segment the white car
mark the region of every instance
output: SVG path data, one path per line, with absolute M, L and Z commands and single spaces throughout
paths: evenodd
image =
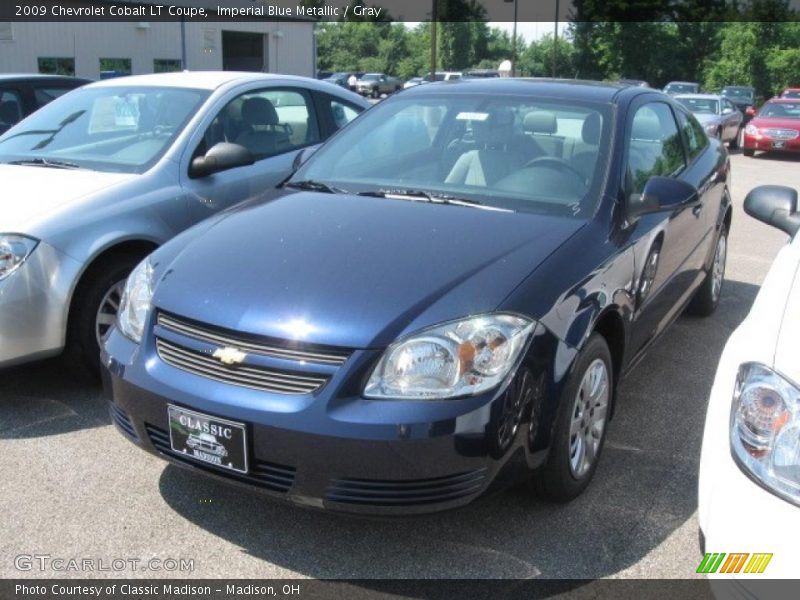
M 714 584 L 746 588 L 758 594 L 757 580 L 767 578 L 796 578 L 800 572 L 798 561 L 800 542 L 800 236 L 795 235 L 800 228 L 796 191 L 787 187 L 763 186 L 752 190 L 745 200 L 745 211 L 752 216 L 785 232 L 793 238 L 778 254 L 747 317 L 729 338 L 721 358 L 709 401 L 701 457 L 699 487 L 699 518 L 701 544 L 705 555 L 697 572 L 728 579 Z

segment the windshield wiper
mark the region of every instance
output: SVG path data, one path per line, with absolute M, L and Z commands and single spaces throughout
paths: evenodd
M 362 192 L 357 195 L 405 200 L 420 201 L 436 204 L 440 204 L 472 207 L 505 212 L 514 212 L 513 210 L 501 208 L 493 206 L 488 206 L 476 200 L 467 198 L 462 198 L 447 194 L 427 191 L 418 189 L 382 189 Z
M 76 163 L 66 161 L 54 160 L 43 158 L 33 158 L 29 159 L 25 159 L 9 161 L 4 164 L 27 166 L 39 166 L 52 168 L 69 169 L 80 169 L 82 167 Z
M 301 180 L 297 181 L 290 181 L 283 184 L 283 187 L 308 191 L 314 191 L 335 194 L 345 194 L 350 193 L 346 190 L 332 186 L 331 186 L 323 182 L 314 180 Z

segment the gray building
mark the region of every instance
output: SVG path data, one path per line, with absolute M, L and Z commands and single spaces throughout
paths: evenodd
M 214 20 L 213 14 L 207 21 L 146 21 L 60 22 L 0 22 L 0 73 L 61 73 L 94 79 L 115 74 L 139 74 L 187 69 L 192 70 L 244 70 L 310 76 L 315 76 L 314 25 L 312 21 Z M 174 2 L 174 4 L 203 6 L 208 4 L 207 0 Z M 239 4 L 235 0 L 225 5 Z

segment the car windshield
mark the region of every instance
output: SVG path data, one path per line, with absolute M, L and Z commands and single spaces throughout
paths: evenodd
M 692 84 L 678 84 L 672 83 L 668 84 L 665 91 L 676 93 L 692 93 L 697 91 L 696 86 Z
M 461 204 L 501 210 L 523 211 L 588 218 L 597 206 L 603 171 L 608 159 L 611 105 L 573 100 L 470 93 L 433 94 L 399 96 L 366 112 L 316 153 L 293 177 L 288 185 L 324 186 L 323 191 L 355 193 L 421 201 Z
M 730 87 L 722 89 L 722 95 L 732 99 L 751 100 L 753 96 L 752 90 L 745 88 L 731 88 Z
M 140 173 L 151 167 L 164 153 L 209 93 L 204 90 L 160 87 L 114 86 L 80 89 L 55 100 L 4 134 L 0 139 L 0 162 L 28 162 L 45 165 L 65 164 L 98 171 Z
M 767 103 L 762 109 L 759 114 L 760 117 L 785 118 L 790 119 L 800 119 L 800 103 Z
M 800 91 L 788 91 L 784 93 L 782 97 L 787 98 L 793 99 L 797 98 L 800 99 Z
M 375 80 L 379 79 L 379 75 L 377 74 L 367 74 L 361 77 L 362 80 L 367 81 Z
M 677 98 L 678 101 L 695 114 L 711 114 L 715 115 L 718 114 L 719 104 L 717 100 L 704 98 L 687 98 Z

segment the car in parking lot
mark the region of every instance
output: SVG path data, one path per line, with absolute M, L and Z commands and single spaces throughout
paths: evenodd
M 738 148 L 740 143 L 740 133 L 744 115 L 726 98 L 720 95 L 700 94 L 675 94 L 675 99 L 691 111 L 704 128 L 707 134 L 718 139 L 724 143 L 729 143 L 731 148 Z
M 0 135 L 24 118 L 70 90 L 83 86 L 91 81 L 86 79 L 64 76 L 32 74 L 0 74 Z
M 724 86 L 720 92 L 720 95 L 728 99 L 744 116 L 745 125 L 750 120 L 755 104 L 755 92 L 754 88 L 747 86 Z
M 800 530 L 800 367 L 797 360 L 800 334 L 800 238 L 796 235 L 800 227 L 797 190 L 779 186 L 763 186 L 750 191 L 743 206 L 748 214 L 788 234 L 791 239 L 778 253 L 747 317 L 730 336 L 721 357 L 708 404 L 700 466 L 698 516 L 704 553 L 735 553 L 742 558 L 720 570 L 717 577 L 740 579 L 763 573 L 768 577 L 791 579 L 797 575 L 796 551 Z M 754 592 L 740 597 L 766 597 Z M 758 518 L 742 518 L 742 510 Z M 761 556 L 757 562 L 749 553 Z
M 406 89 L 427 83 L 427 80 L 423 77 L 412 77 L 406 81 L 403 85 L 403 89 Z
M 282 187 L 188 230 L 142 261 L 128 278 L 117 324 L 105 342 L 102 360 L 115 423 L 129 441 L 176 464 L 307 506 L 375 514 L 431 512 L 461 505 L 512 479 L 526 478 L 543 498 L 570 501 L 587 487 L 598 464 L 619 383 L 685 308 L 705 316 L 720 303 L 732 211 L 729 194 L 730 162 L 724 146 L 708 137 L 689 111 L 657 90 L 608 84 L 511 79 L 475 80 L 417 86 L 376 105 L 312 155 Z M 177 421 L 194 423 L 199 432 L 215 428 L 232 461 L 229 468 L 187 456 L 184 439 L 171 436 Z
M 356 94 L 305 78 L 234 72 L 188 72 L 118 78 L 95 83 L 59 98 L 0 136 L 0 173 L 6 205 L 0 219 L 0 367 L 60 353 L 65 346 L 92 371 L 99 368 L 99 343 L 115 320 L 125 278 L 142 257 L 190 225 L 275 185 L 291 172 L 295 156 L 303 147 L 318 144 L 369 105 Z
M 391 94 L 402 89 L 403 85 L 400 79 L 381 73 L 366 73 L 359 78 L 356 84 L 356 91 L 360 94 L 374 98 L 378 98 L 381 94 Z
M 796 99 L 800 99 L 800 88 L 785 88 L 781 94 L 780 98 Z
M 773 98 L 764 104 L 753 119 L 745 126 L 742 145 L 744 155 L 752 157 L 756 151 L 787 152 L 800 152 L 800 100 L 794 100 L 787 98 Z
M 695 82 L 673 81 L 666 85 L 663 89 L 664 92 L 670 95 L 685 94 L 695 94 L 700 93 L 700 84 Z

